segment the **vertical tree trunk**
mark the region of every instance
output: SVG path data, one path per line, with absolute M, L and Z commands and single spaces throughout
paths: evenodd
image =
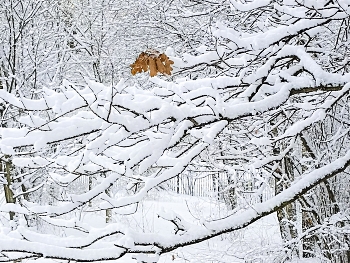
M 222 189 L 226 189 L 223 192 L 221 196 L 224 200 L 226 205 L 229 210 L 233 210 L 237 205 L 236 185 L 234 176 L 227 171 L 226 170 L 227 184 L 228 185 L 223 185 Z M 220 156 L 224 157 L 224 147 L 222 143 L 222 141 L 219 142 Z M 227 166 L 227 162 L 223 158 L 222 163 Z M 220 174 L 218 174 L 218 181 L 220 178 Z M 229 143 L 230 145 L 231 143 L 231 137 Z
M 7 161 L 0 160 L 0 171 L 3 175 L 4 174 L 6 180 L 6 184 L 4 184 L 4 191 L 5 195 L 6 203 L 15 203 L 15 198 L 13 197 L 13 193 L 11 189 L 12 180 L 11 175 L 11 164 L 9 160 Z M 13 220 L 15 214 L 13 213 L 15 212 L 9 212 L 10 220 Z
M 106 209 L 105 212 L 106 217 L 105 222 L 107 223 L 111 223 L 112 221 L 112 209 Z M 110 188 L 106 189 L 105 193 L 109 196 L 110 196 Z
M 180 194 L 180 176 L 179 174 L 176 178 L 177 182 L 176 184 L 177 186 L 176 185 L 177 189 L 176 190 L 177 194 Z
M 302 219 L 302 231 L 305 231 L 315 226 L 323 223 L 325 219 L 330 217 L 340 211 L 335 195 L 327 179 L 325 182 L 317 187 L 312 191 L 315 197 L 310 196 L 301 198 L 301 205 L 303 206 Z M 318 250 L 322 251 L 323 256 L 333 262 L 341 262 L 342 260 L 335 260 L 336 255 L 332 254 L 329 244 L 334 243 L 327 235 L 314 234 L 303 238 L 302 243 L 303 253 L 303 257 L 307 258 L 314 257 L 314 254 L 309 252 Z M 302 153 L 303 157 L 310 157 L 315 160 L 317 160 L 316 156 L 309 146 L 307 140 L 301 135 L 302 149 Z M 347 257 L 345 252 L 343 257 Z M 344 262 L 349 262 L 346 258 Z M 304 168 L 302 168 L 302 169 L 304 173 Z
M 228 190 L 227 191 L 227 202 L 226 202 L 229 209 L 229 210 L 233 210 L 237 205 L 237 198 L 235 189 L 236 190 L 234 186 L 232 186 L 233 182 L 233 180 L 229 179 L 228 181 L 229 185 L 230 185 Z
M 286 243 L 298 237 L 297 224 L 296 225 L 297 218 L 297 214 L 296 203 L 294 202 L 290 204 L 283 208 L 277 211 L 277 216 L 279 223 L 280 231 L 283 242 Z M 293 166 L 289 157 L 284 157 L 281 163 L 281 168 L 282 170 L 280 178 L 276 178 L 275 183 L 275 193 L 276 195 L 282 192 L 290 186 L 290 182 L 294 180 Z M 292 253 L 298 256 L 299 254 L 298 248 L 294 247 Z
M 106 209 L 106 223 L 111 223 L 112 221 L 112 209 Z
M 88 178 L 88 191 L 91 191 L 92 189 L 93 184 L 92 180 L 92 176 L 90 175 Z M 89 204 L 89 207 L 92 207 L 92 202 L 90 199 L 88 206 Z

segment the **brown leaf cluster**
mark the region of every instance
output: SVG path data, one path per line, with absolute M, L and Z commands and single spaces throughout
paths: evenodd
M 134 75 L 138 73 L 150 71 L 150 76 L 153 77 L 157 75 L 157 73 L 163 73 L 161 74 L 171 75 L 171 72 L 173 68 L 170 66 L 175 63 L 171 60 L 170 60 L 168 56 L 163 53 L 157 52 L 159 51 L 149 49 L 144 52 L 141 53 L 136 60 L 131 66 L 131 71 L 132 75 Z

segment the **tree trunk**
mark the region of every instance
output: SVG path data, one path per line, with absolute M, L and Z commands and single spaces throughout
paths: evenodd
M 12 180 L 11 175 L 11 164 L 9 160 L 7 161 L 0 160 L 0 170 L 1 174 L 4 174 L 6 180 L 6 184 L 4 184 L 4 191 L 5 195 L 6 203 L 15 203 L 15 198 L 13 197 L 13 193 L 11 189 Z M 10 213 L 9 211 L 10 220 L 13 220 L 15 214 L 11 211 Z
M 105 211 L 106 215 L 105 213 L 106 217 L 105 222 L 107 223 L 111 223 L 112 221 L 112 209 L 106 209 Z M 110 188 L 106 189 L 105 193 L 109 196 L 110 196 L 110 189 L 108 189 Z
M 286 243 L 298 237 L 297 224 L 296 225 L 297 219 L 297 212 L 296 203 L 294 202 L 289 204 L 285 207 L 277 211 L 277 216 L 279 223 L 281 237 L 284 243 Z M 281 193 L 290 186 L 290 182 L 294 180 L 293 166 L 290 159 L 287 155 L 281 162 L 281 170 L 280 177 L 275 179 L 275 195 Z M 298 247 L 292 247 L 292 254 L 299 255 Z

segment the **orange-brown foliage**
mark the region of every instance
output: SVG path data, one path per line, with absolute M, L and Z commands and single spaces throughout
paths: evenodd
M 134 75 L 138 73 L 150 71 L 150 76 L 152 77 L 156 76 L 158 72 L 162 74 L 171 75 L 171 72 L 173 68 L 170 66 L 175 63 L 167 56 L 163 53 L 161 53 L 155 50 L 149 49 L 141 53 L 136 60 L 131 66 L 131 71 L 132 75 Z

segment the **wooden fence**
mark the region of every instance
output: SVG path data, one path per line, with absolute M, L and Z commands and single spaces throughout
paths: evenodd
M 274 196 L 274 190 L 271 184 L 259 185 L 257 186 L 253 179 L 248 177 L 241 179 L 239 184 L 234 186 L 230 184 L 230 179 L 226 173 L 190 172 L 192 173 L 184 173 L 176 177 L 169 180 L 161 185 L 160 189 L 180 194 L 201 197 L 208 197 L 220 199 L 224 199 L 231 187 L 235 187 L 235 194 L 241 202 L 245 202 L 248 204 L 258 203 L 266 200 Z M 89 182 L 89 178 L 83 175 L 76 183 L 81 186 L 83 186 L 87 190 L 90 183 L 92 187 L 96 184 L 96 182 Z M 116 188 L 123 186 L 123 183 L 117 182 Z
M 250 178 L 246 178 L 237 186 L 230 184 L 230 180 L 226 173 L 202 173 L 182 174 L 174 178 L 163 184 L 165 189 L 180 194 L 203 197 L 211 197 L 222 198 L 228 191 L 231 186 L 236 188 L 235 194 L 250 204 L 265 201 L 274 196 L 274 191 L 272 184 L 258 185 L 255 184 L 254 179 Z

